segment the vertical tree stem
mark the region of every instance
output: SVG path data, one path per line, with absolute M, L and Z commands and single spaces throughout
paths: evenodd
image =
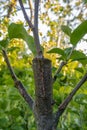
M 49 128 L 50 128 L 53 121 L 52 105 L 52 98 L 53 94 L 52 93 L 52 80 L 51 65 L 51 61 L 47 59 L 42 58 L 44 59 L 38 58 L 40 59 L 35 58 L 33 61 L 33 69 L 34 73 L 35 85 L 35 116 L 37 124 L 37 129 L 40 130 L 49 130 Z

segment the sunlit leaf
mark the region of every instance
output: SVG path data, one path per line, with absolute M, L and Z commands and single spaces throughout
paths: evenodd
M 78 61 L 84 65 L 86 65 L 87 63 L 87 56 L 82 52 L 75 50 L 74 50 L 70 58 L 73 60 L 71 61 Z
M 62 49 L 58 48 L 54 48 L 50 50 L 46 53 L 54 53 L 64 56 L 64 51 Z
M 72 31 L 70 27 L 68 26 L 62 25 L 61 27 L 62 31 L 68 35 L 69 37 L 71 35 L 71 31 Z
M 87 32 L 87 20 L 86 20 L 80 24 L 71 34 L 70 39 L 71 44 L 76 45 L 82 38 Z
M 7 51 L 12 52 L 16 50 L 20 50 L 20 48 L 18 47 L 11 47 L 7 49 L 9 50 Z
M 28 35 L 27 31 L 25 29 L 22 24 L 17 24 L 13 23 L 9 25 L 8 30 L 9 38 L 11 39 L 16 38 L 20 38 L 24 40 L 24 42 L 25 40 L 29 48 L 35 56 L 36 54 L 36 50 L 34 42 L 34 38 L 32 36 Z

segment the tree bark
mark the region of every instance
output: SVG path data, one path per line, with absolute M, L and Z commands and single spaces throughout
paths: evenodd
M 53 118 L 52 103 L 52 98 L 53 94 L 52 89 L 52 80 L 51 65 L 51 61 L 47 59 L 41 58 L 35 58 L 33 61 L 33 69 L 34 73 L 35 85 L 35 101 L 34 112 L 37 125 L 37 130 L 50 130 L 48 129 L 52 127 L 51 126 L 53 122 Z

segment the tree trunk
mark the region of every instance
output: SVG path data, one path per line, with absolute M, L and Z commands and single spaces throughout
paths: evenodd
M 53 118 L 52 103 L 52 98 L 53 94 L 52 89 L 52 80 L 51 65 L 51 61 L 47 59 L 41 58 L 35 58 L 33 61 L 33 69 L 34 73 L 35 85 L 35 101 L 34 112 L 37 125 L 37 130 L 52 130 L 50 129 L 53 122 Z

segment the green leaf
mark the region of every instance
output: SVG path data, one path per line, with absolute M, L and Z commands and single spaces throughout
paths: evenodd
M 22 24 L 19 24 L 11 23 L 8 28 L 8 32 L 9 36 L 10 39 L 17 38 L 23 38 L 21 39 L 25 40 L 27 36 L 27 33 L 25 29 L 24 29 Z
M 35 39 L 31 36 L 29 34 L 25 40 L 29 48 L 32 52 L 34 55 L 35 57 L 36 53 L 36 48 L 34 40 Z
M 66 55 L 67 56 L 71 53 L 72 49 L 72 47 L 68 47 L 70 48 L 66 48 L 65 47 L 64 52 Z
M 70 58 L 71 59 L 73 60 L 71 61 L 78 61 L 84 65 L 86 65 L 87 63 L 87 56 L 82 52 L 75 50 L 74 50 Z
M 0 42 L 0 49 L 1 51 L 2 47 L 6 48 L 7 47 L 9 43 L 8 39 L 6 39 L 1 41 Z
M 20 48 L 18 47 L 11 47 L 7 49 L 9 50 L 7 51 L 12 52 L 16 50 L 20 50 Z
M 4 117 L 2 118 L 0 118 L 0 128 L 4 128 L 3 127 L 5 128 L 8 127 L 8 120 Z
M 24 130 L 23 127 L 17 124 L 13 124 L 12 128 L 11 126 L 12 130 Z
M 71 31 L 72 31 L 70 27 L 68 26 L 62 25 L 61 27 L 62 31 L 68 35 L 69 37 L 71 35 Z
M 83 1 L 86 5 L 87 1 L 87 0 L 83 0 Z
M 70 39 L 71 44 L 76 45 L 82 38 L 87 32 L 87 20 L 86 20 L 80 24 L 71 34 Z
M 64 51 L 62 49 L 58 48 L 54 48 L 50 50 L 46 53 L 54 53 L 64 56 Z
M 16 117 L 20 115 L 20 112 L 18 108 L 13 108 L 9 113 L 10 115 L 11 113 L 11 115 Z
M 32 36 L 28 35 L 27 31 L 25 29 L 22 24 L 19 24 L 11 23 L 8 28 L 8 32 L 10 40 L 11 39 L 16 38 L 20 38 L 24 40 L 24 42 L 25 40 L 29 48 L 35 56 L 36 54 L 36 49 L 34 41 L 34 38 Z
M 84 71 L 82 67 L 79 67 L 74 69 L 81 73 L 84 73 Z

